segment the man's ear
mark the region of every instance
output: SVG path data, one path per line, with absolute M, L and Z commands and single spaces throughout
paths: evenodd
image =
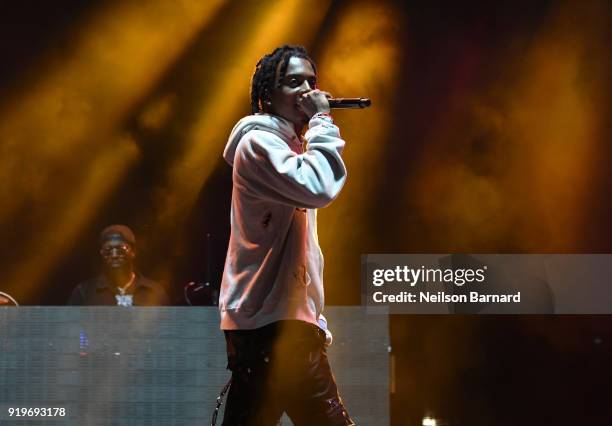
M 263 94 L 262 101 L 262 105 L 264 112 L 269 112 L 272 106 L 271 97 L 271 96 L 268 90 L 265 90 Z

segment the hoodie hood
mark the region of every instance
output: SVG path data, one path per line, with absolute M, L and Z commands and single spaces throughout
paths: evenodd
M 299 144 L 299 140 L 291 123 L 280 117 L 263 113 L 243 117 L 234 127 L 231 132 L 223 154 L 224 158 L 229 165 L 233 166 L 235 154 L 238 144 L 245 134 L 252 130 L 264 130 L 275 134 L 284 140 L 296 140 Z

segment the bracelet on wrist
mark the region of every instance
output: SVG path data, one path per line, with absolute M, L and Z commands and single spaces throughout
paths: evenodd
M 318 112 L 314 114 L 311 119 L 317 118 L 321 118 L 331 122 L 333 123 L 333 118 L 330 112 Z

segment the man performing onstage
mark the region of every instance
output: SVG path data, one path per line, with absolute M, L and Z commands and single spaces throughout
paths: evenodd
M 131 229 L 124 225 L 111 225 L 103 230 L 100 235 L 100 254 L 103 266 L 103 273 L 96 277 L 78 284 L 74 289 L 68 303 L 70 305 L 90 305 L 151 306 L 168 305 L 168 296 L 161 285 L 144 277 L 136 271 L 134 266 L 135 250 L 135 236 Z
M 233 371 L 223 425 L 276 425 L 284 411 L 296 425 L 353 425 L 338 393 L 325 350 L 326 333 L 319 325 L 323 308 L 322 257 L 317 238 L 316 209 L 326 206 L 337 197 L 346 179 L 346 170 L 340 155 L 345 144 L 332 120 L 326 94 L 317 89 L 316 66 L 302 46 L 282 46 L 259 61 L 252 79 L 251 100 L 253 115 L 241 119 L 231 132 L 224 154 L 226 161 L 233 166 L 233 185 L 230 239 L 221 288 L 220 306 L 222 327 L 226 336 L 229 368 Z M 305 150 L 301 134 L 307 124 Z

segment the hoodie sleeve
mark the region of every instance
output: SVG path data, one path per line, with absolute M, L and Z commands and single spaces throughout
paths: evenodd
M 316 117 L 309 122 L 309 129 L 306 133 L 307 147 L 304 153 L 299 154 L 291 150 L 287 143 L 276 134 L 263 130 L 252 130 L 245 134 L 239 142 L 234 160 L 234 170 L 238 185 L 250 193 L 264 199 L 302 208 L 317 208 L 324 207 L 337 197 L 346 179 L 346 169 L 341 157 L 341 153 L 345 143 L 340 137 L 339 128 L 324 118 Z

